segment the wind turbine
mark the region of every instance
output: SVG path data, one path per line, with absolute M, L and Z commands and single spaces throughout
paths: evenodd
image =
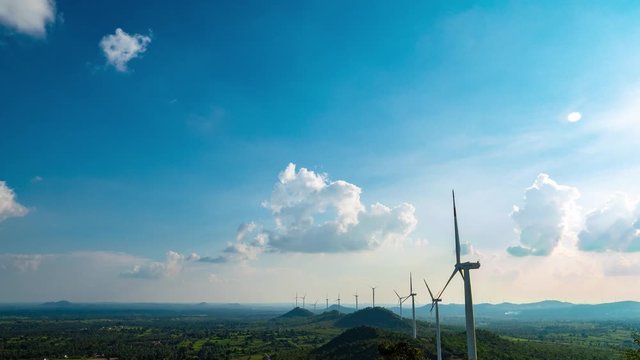
M 372 287 L 370 286 L 372 290 L 372 307 L 375 308 L 375 291 L 376 287 Z
M 473 311 L 473 305 L 470 275 L 470 270 L 480 268 L 480 262 L 470 262 L 460 263 L 460 244 L 454 191 L 452 190 L 453 205 L 455 238 L 456 262 L 453 273 L 437 297 L 439 299 L 446 288 L 458 271 L 464 280 L 465 304 L 465 310 L 468 359 L 471 360 L 477 360 L 475 325 Z
M 319 300 L 316 300 L 313 306 L 314 306 L 314 313 L 316 313 L 316 309 L 318 301 Z
M 398 297 L 400 313 L 400 317 L 403 318 L 402 311 L 402 303 L 409 298 L 407 297 L 409 296 L 403 297 L 401 297 L 394 289 L 394 292 L 397 296 Z
M 301 297 L 303 302 L 303 307 L 302 305 L 303 310 L 305 308 L 305 304 L 306 294 L 305 295 Z
M 329 302 L 328 293 L 326 296 L 326 310 L 327 312 L 329 307 L 328 302 Z
M 338 306 L 338 312 L 340 312 L 340 294 L 338 294 L 338 298 L 336 299 Z
M 298 305 L 298 294 L 296 291 L 295 302 L 295 306 L 297 309 Z
M 357 291 L 356 289 L 356 294 L 354 295 L 355 299 L 355 306 L 357 312 L 358 309 L 358 300 L 359 294 L 358 296 Z
M 441 343 L 441 335 L 439 319 L 439 311 L 438 304 L 442 300 L 439 298 L 435 298 L 428 285 L 425 279 L 423 279 L 424 283 L 427 288 L 432 301 L 431 312 L 435 306 L 436 328 L 436 338 L 437 356 L 437 360 L 442 360 Z
M 410 272 L 410 294 L 407 296 L 412 298 L 412 309 L 413 329 L 413 339 L 417 338 L 416 322 L 415 309 L 415 297 L 417 294 L 413 292 L 412 283 L 412 275 Z

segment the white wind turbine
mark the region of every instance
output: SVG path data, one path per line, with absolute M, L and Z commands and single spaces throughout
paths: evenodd
M 412 309 L 413 329 L 413 339 L 417 338 L 416 320 L 415 311 L 415 297 L 417 294 L 413 292 L 412 283 L 412 275 L 410 272 L 410 294 L 407 296 L 412 298 Z
M 326 301 L 326 311 L 328 311 L 329 305 L 328 306 L 329 301 L 328 294 L 327 294 L 325 299 Z
M 316 313 L 316 309 L 318 301 L 319 300 L 316 300 L 313 306 L 314 308 L 314 313 Z
M 298 297 L 299 299 L 298 294 L 296 291 L 295 302 L 295 306 L 297 309 L 298 305 Z
M 306 293 L 305 295 L 301 297 L 301 298 L 303 302 L 302 308 L 304 309 L 305 307 Z
M 462 276 L 464 281 L 465 303 L 466 333 L 467 331 L 467 344 L 468 360 L 477 360 L 475 325 L 473 311 L 473 305 L 470 275 L 470 270 L 480 268 L 480 262 L 470 262 L 460 263 L 460 244 L 455 201 L 455 195 L 452 189 L 454 220 L 455 242 L 456 258 L 456 262 L 453 273 L 437 297 L 440 298 L 442 294 L 457 272 Z
M 439 298 L 435 298 L 428 285 L 425 279 L 423 279 L 424 283 L 427 288 L 432 301 L 432 304 L 430 312 L 435 308 L 436 326 L 436 338 L 437 356 L 437 360 L 442 360 L 441 343 L 441 335 L 439 317 L 439 309 L 438 304 L 442 300 Z
M 338 314 L 340 311 L 340 300 L 341 302 L 340 298 L 340 294 L 338 294 L 338 298 L 336 299 L 338 306 Z
M 400 317 L 403 318 L 402 305 L 404 301 L 408 299 L 409 296 L 401 297 L 394 289 L 394 292 L 398 298 L 399 303 Z
M 372 287 L 370 286 L 372 290 L 372 308 L 375 308 L 375 291 L 376 287 Z

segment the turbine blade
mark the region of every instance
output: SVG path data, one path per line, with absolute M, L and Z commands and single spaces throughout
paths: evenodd
M 436 302 L 434 301 L 432 301 L 432 304 L 429 312 L 431 313 L 433 310 Z
M 460 246 L 459 235 L 457 219 L 457 214 L 455 202 L 455 194 L 453 189 L 452 191 L 453 204 L 454 220 L 455 239 L 456 259 L 456 265 L 460 265 L 460 253 L 461 251 Z
M 395 294 L 396 294 L 399 299 L 400 297 L 400 295 L 394 290 L 393 290 Z
M 439 299 L 449 284 L 458 271 L 458 269 L 454 269 L 454 270 L 450 277 L 443 288 L 440 292 L 437 297 Z
M 459 269 L 459 272 L 461 276 L 463 279 L 464 281 L 464 274 L 462 270 L 463 269 Z
M 431 300 L 435 300 L 433 296 L 433 294 L 430 289 L 425 279 L 423 279 L 424 282 L 427 288 L 431 298 L 433 299 Z

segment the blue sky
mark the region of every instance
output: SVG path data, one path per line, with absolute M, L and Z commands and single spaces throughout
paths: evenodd
M 345 293 L 379 283 L 381 300 L 393 302 L 392 288 L 404 286 L 408 271 L 444 283 L 453 264 L 450 189 L 458 190 L 463 239 L 471 245 L 467 257 L 482 261 L 475 292 L 480 301 L 531 301 L 549 298 L 586 302 L 638 299 L 629 286 L 640 272 L 639 235 L 637 136 L 640 132 L 636 101 L 640 74 L 638 7 L 634 2 L 448 2 L 396 2 L 392 5 L 334 2 L 228 3 L 204 1 L 172 2 L 0 0 L 0 153 L 0 280 L 0 285 L 16 290 L 0 295 L 0 301 L 39 301 L 63 298 L 75 301 L 192 301 L 287 302 L 289 293 Z M 576 273 L 591 279 L 579 288 L 567 287 Z M 459 302 L 463 295 L 454 287 L 448 301 Z M 570 112 L 581 112 L 579 122 L 566 121 Z M 609 295 L 603 298 L 591 294 L 606 288 Z

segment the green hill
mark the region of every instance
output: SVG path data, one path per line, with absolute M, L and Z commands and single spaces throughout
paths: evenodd
M 336 326 L 342 328 L 349 328 L 361 326 L 367 326 L 376 327 L 389 330 L 407 332 L 411 330 L 411 325 L 403 320 L 396 314 L 387 309 L 380 307 L 371 308 L 371 306 L 351 314 L 345 315 L 335 323 Z
M 313 317 L 314 315 L 311 311 L 297 307 L 290 311 L 278 317 L 279 318 L 298 318 Z
M 322 359 L 377 359 L 384 355 L 390 359 L 425 359 L 425 348 L 415 340 L 404 334 L 390 332 L 377 328 L 365 326 L 361 326 L 347 330 L 311 353 L 311 358 Z M 426 356 L 431 357 L 433 354 L 427 351 Z

